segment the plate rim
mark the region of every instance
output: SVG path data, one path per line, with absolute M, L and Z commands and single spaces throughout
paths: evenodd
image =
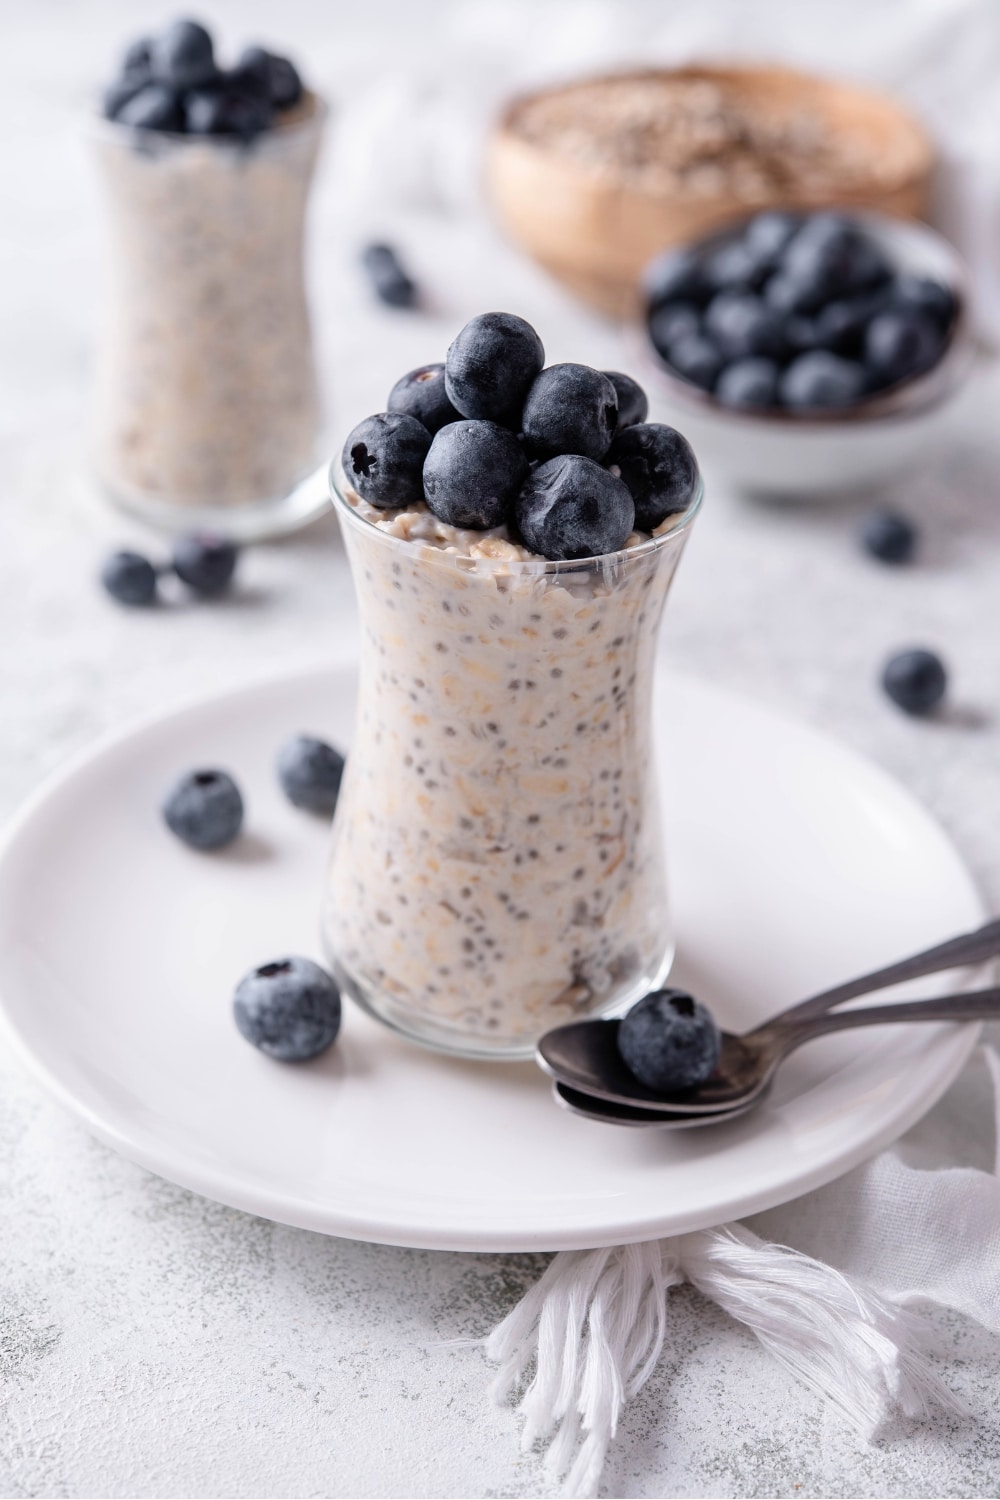
M 585 1233 L 575 1228 L 505 1233 L 488 1226 L 428 1230 L 425 1224 L 408 1228 L 397 1210 L 394 1227 L 383 1219 L 341 1209 L 321 1211 L 313 1200 L 256 1189 L 243 1178 L 226 1181 L 225 1171 L 178 1159 L 172 1147 L 160 1148 L 102 1116 L 63 1082 L 21 1033 L 6 1004 L 4 978 L 0 972 L 0 1036 L 27 1072 L 50 1096 L 107 1146 L 147 1171 L 211 1201 L 276 1222 L 332 1236 L 406 1248 L 467 1253 L 521 1253 L 607 1247 L 687 1233 L 763 1212 L 821 1188 L 867 1161 L 907 1131 L 936 1104 L 964 1068 L 983 1030 L 979 1023 L 939 1023 L 935 1027 L 951 1045 L 951 1054 L 932 1085 L 906 1090 L 874 1130 L 847 1150 L 834 1151 L 791 1174 L 782 1185 L 724 1196 L 710 1225 L 699 1208 L 670 1216 L 669 1226 L 646 1218 Z M 105 731 L 53 768 L 19 805 L 0 832 L 0 871 L 15 854 L 17 844 L 49 801 L 91 765 L 126 742 L 179 717 L 236 700 L 358 669 L 357 656 L 337 651 L 301 664 L 254 674 L 219 690 L 186 695 Z M 983 892 L 950 834 L 906 785 L 868 756 L 829 733 L 740 691 L 690 673 L 659 665 L 656 674 L 696 695 L 735 703 L 740 709 L 829 748 L 887 786 L 940 835 L 963 871 L 980 919 L 989 913 Z

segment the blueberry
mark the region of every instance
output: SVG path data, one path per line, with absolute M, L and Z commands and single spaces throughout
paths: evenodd
M 308 959 L 292 956 L 266 963 L 248 973 L 236 987 L 233 1004 L 234 1019 L 241 1035 L 269 1057 L 284 1062 L 306 1061 L 327 1050 L 337 1037 L 341 1022 L 342 1008 L 339 988 L 325 970 Z
M 123 77 L 133 77 L 150 78 L 152 70 L 152 55 L 153 41 L 151 37 L 145 36 L 136 39 L 128 45 L 122 60 L 121 72 Z
M 207 596 L 220 594 L 228 588 L 236 569 L 238 554 L 236 546 L 229 538 L 209 532 L 202 531 L 183 534 L 175 540 L 172 553 L 173 568 L 179 578 L 196 593 Z
M 860 532 L 862 545 L 869 554 L 885 563 L 898 564 L 909 561 L 915 550 L 918 538 L 917 529 L 908 518 L 887 508 L 880 508 L 871 512 L 864 522 Z
M 639 530 L 651 532 L 670 515 L 684 511 L 692 501 L 699 482 L 699 470 L 693 451 L 684 437 L 673 428 L 661 423 L 632 425 L 615 437 L 607 457 L 607 464 L 616 469 L 634 501 L 635 511 L 634 525 Z
M 818 332 L 816 319 L 800 314 L 789 314 L 784 316 L 781 326 L 786 347 L 790 354 L 806 352 L 818 347 Z
M 770 258 L 755 251 L 744 239 L 737 239 L 722 246 L 707 256 L 704 271 L 705 282 L 713 291 L 726 290 L 751 290 L 760 285 L 770 267 Z
M 529 388 L 544 364 L 544 349 L 536 331 L 524 320 L 509 313 L 493 312 L 480 315 L 466 324 L 448 349 L 445 364 L 447 393 L 453 405 L 466 418 L 491 420 L 519 431 L 521 413 Z
M 376 507 L 386 509 L 401 508 L 418 503 L 424 499 L 422 471 L 431 443 L 431 433 L 413 417 L 396 412 L 372 415 L 357 425 L 348 436 L 342 451 L 342 461 L 347 481 L 359 496 Z
M 767 280 L 762 293 L 763 301 L 777 314 L 786 317 L 815 311 L 822 300 L 822 295 L 817 296 L 814 284 L 785 270 L 779 270 Z
M 899 306 L 912 308 L 923 313 L 935 321 L 942 328 L 948 328 L 956 313 L 956 299 L 950 289 L 934 279 L 904 272 L 896 278 L 891 290 L 892 301 Z
M 417 305 L 419 298 L 417 287 L 401 263 L 395 249 L 390 245 L 382 243 L 371 243 L 364 247 L 361 254 L 362 264 L 369 278 L 372 288 L 379 299 L 387 305 L 402 308 L 411 308 Z
M 668 358 L 670 346 L 678 339 L 699 334 L 701 326 L 701 311 L 695 303 L 688 301 L 673 301 L 655 307 L 649 315 L 648 325 L 650 338 L 658 353 Z
M 170 87 L 160 84 L 152 83 L 144 86 L 117 108 L 115 117 L 121 124 L 134 128 L 173 132 L 181 129 L 183 118 L 176 94 Z
M 618 1052 L 632 1074 L 649 1089 L 662 1094 L 694 1088 L 707 1080 L 717 1066 L 721 1045 L 719 1032 L 710 1011 L 688 993 L 668 987 L 645 996 L 620 1020 L 617 1036 Z
M 908 714 L 919 716 L 928 714 L 939 705 L 945 694 L 947 683 L 947 672 L 941 660 L 932 650 L 914 648 L 895 654 L 885 665 L 882 676 L 882 686 L 892 701 Z
M 801 226 L 802 221 L 799 216 L 781 211 L 767 211 L 756 215 L 747 225 L 744 234 L 744 242 L 753 253 L 771 262 L 776 261 Z
M 325 741 L 306 735 L 298 735 L 282 747 L 278 757 L 277 768 L 280 785 L 294 806 L 313 812 L 329 816 L 333 814 L 338 798 L 345 762 L 343 755 Z
M 215 768 L 186 773 L 175 785 L 162 805 L 162 814 L 169 828 L 183 842 L 196 849 L 213 850 L 228 844 L 239 834 L 243 820 L 243 802 L 238 788 L 232 778 L 224 771 Z
M 530 474 L 515 504 L 515 521 L 527 547 L 551 560 L 581 559 L 620 551 L 634 527 L 635 507 L 625 483 L 592 460 L 579 455 L 561 455 L 538 465 Z
M 528 474 L 528 461 L 518 440 L 509 430 L 493 422 L 462 420 L 443 427 L 433 439 L 423 467 L 423 493 L 429 508 L 440 520 L 457 527 L 484 530 L 502 525 L 509 519 L 517 496 Z
M 211 34 L 199 23 L 187 19 L 174 22 L 151 41 L 151 62 L 153 74 L 157 81 L 178 90 L 196 88 L 214 78 L 216 71 Z
M 780 371 L 775 361 L 761 356 L 735 360 L 723 370 L 716 384 L 715 395 L 720 402 L 733 407 L 761 409 L 777 405 L 777 388 Z
M 147 606 L 155 601 L 157 586 L 157 576 L 153 565 L 142 555 L 126 550 L 112 553 L 104 563 L 101 572 L 101 581 L 108 594 L 120 603 L 131 606 Z
M 271 105 L 280 110 L 291 107 L 301 99 L 303 92 L 303 85 L 299 74 L 290 60 L 282 56 L 270 53 L 258 46 L 244 48 L 237 62 L 237 71 L 253 75 L 264 82 Z
M 675 371 L 688 381 L 705 389 L 712 389 L 724 362 L 721 354 L 714 342 L 700 334 L 690 334 L 675 339 L 669 346 L 666 358 Z
M 636 423 L 644 422 L 648 413 L 648 401 L 645 391 L 631 376 L 617 371 L 603 371 L 615 388 L 618 406 L 616 432 Z
M 814 320 L 816 346 L 841 354 L 856 355 L 861 352 L 866 329 L 871 318 L 884 305 L 884 299 L 877 293 L 863 295 L 848 299 L 833 300 L 819 310 Z
M 928 368 L 939 358 L 942 348 L 942 335 L 937 325 L 925 314 L 913 308 L 888 309 L 876 315 L 868 326 L 865 338 L 865 361 L 880 384 L 890 384 L 913 376 Z
M 581 364 L 565 363 L 551 366 L 541 371 L 532 384 L 525 399 L 521 424 L 524 443 L 531 457 L 543 460 L 563 454 L 580 454 L 598 461 L 605 456 L 616 427 L 618 413 L 617 394 L 611 381 L 601 372 Z
M 448 399 L 444 378 L 445 366 L 438 363 L 420 367 L 409 372 L 398 380 L 390 392 L 387 403 L 387 411 L 405 413 L 421 422 L 433 436 L 444 425 L 460 420 L 460 415 Z
M 834 213 L 818 213 L 809 218 L 787 246 L 782 259 L 783 269 L 807 291 L 808 311 L 833 297 L 866 290 L 890 279 L 891 269 L 880 248 L 848 217 Z
M 773 310 L 752 293 L 732 291 L 718 293 L 709 304 L 705 314 L 705 331 L 726 358 L 740 359 L 755 355 L 780 357 L 785 350 L 780 320 Z
M 188 91 L 184 101 L 184 119 L 187 132 L 196 135 L 222 135 L 235 136 L 246 141 L 267 130 L 272 122 L 271 106 L 268 99 L 234 91 L 227 79 L 218 85 Z
M 647 265 L 642 276 L 642 288 L 647 306 L 656 307 L 663 303 L 683 299 L 701 302 L 707 294 L 702 259 L 695 251 L 672 249 L 663 253 Z
M 102 101 L 102 113 L 106 119 L 114 120 L 119 118 L 122 108 L 146 87 L 148 80 L 140 75 L 134 76 L 125 75 L 108 86 L 104 91 Z
M 839 408 L 851 405 L 864 395 L 866 388 L 865 372 L 860 364 L 822 350 L 801 354 L 787 367 L 779 383 L 779 395 L 782 403 L 789 408 Z

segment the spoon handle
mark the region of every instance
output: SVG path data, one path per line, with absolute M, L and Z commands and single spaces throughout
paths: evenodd
M 858 1027 L 922 1021 L 983 1021 L 1000 1017 L 1000 987 L 926 1000 L 917 1000 L 818 1015 L 807 1018 L 794 1018 L 788 1013 L 754 1033 L 755 1040 L 763 1041 L 765 1032 L 770 1034 L 768 1039 L 779 1046 L 784 1053 L 822 1035 Z
M 821 1014 L 853 998 L 899 983 L 952 968 L 977 965 L 1000 955 L 1000 919 L 993 919 L 978 929 L 951 939 L 930 949 L 811 997 L 783 1013 L 786 1019 L 799 1019 Z

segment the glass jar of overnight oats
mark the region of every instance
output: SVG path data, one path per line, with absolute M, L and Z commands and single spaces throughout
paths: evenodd
M 323 486 L 302 483 L 316 466 L 320 405 L 304 279 L 304 230 L 307 201 L 326 114 L 323 102 L 309 91 L 281 122 L 246 142 L 234 137 L 181 135 L 96 120 L 90 131 L 109 210 L 110 304 L 98 360 L 95 457 L 100 482 L 117 505 L 170 530 L 207 526 L 243 539 L 288 530 L 329 504 Z
M 651 729 L 654 662 L 660 616 L 701 495 L 650 538 L 634 534 L 623 551 L 580 561 L 547 562 L 499 533 L 455 530 L 422 507 L 378 512 L 358 499 L 334 472 L 333 493 L 357 592 L 363 632 L 357 726 L 338 803 L 322 920 L 327 956 L 345 992 L 391 1027 L 424 1044 L 471 1057 L 528 1057 L 541 1034 L 560 1023 L 625 1007 L 665 980 L 673 955 Z

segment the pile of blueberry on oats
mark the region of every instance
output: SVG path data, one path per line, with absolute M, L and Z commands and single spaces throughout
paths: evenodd
M 501 528 L 531 551 L 550 560 L 581 559 L 620 551 L 634 531 L 650 533 L 691 505 L 699 482 L 697 462 L 687 441 L 672 427 L 645 421 L 649 406 L 642 388 L 628 375 L 567 362 L 544 367 L 544 347 L 532 325 L 510 313 L 490 312 L 470 320 L 450 346 L 444 363 L 423 366 L 404 375 L 390 390 L 386 411 L 366 418 L 348 435 L 341 458 L 347 482 L 363 501 L 385 511 L 425 504 L 438 519 L 457 528 L 487 531 Z

